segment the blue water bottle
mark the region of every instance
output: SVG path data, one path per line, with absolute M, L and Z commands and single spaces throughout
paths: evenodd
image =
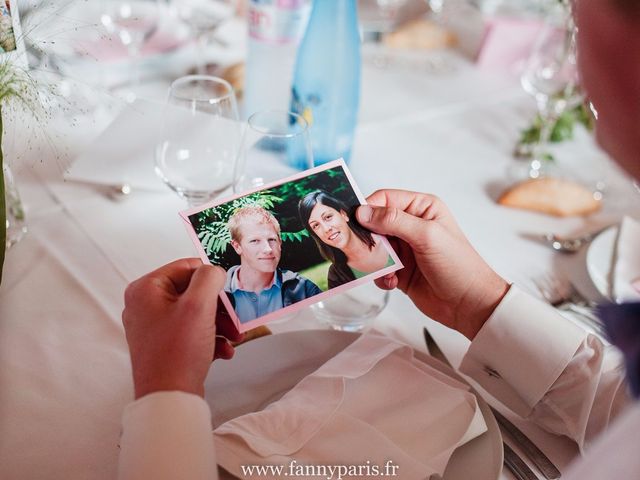
M 361 67 L 360 46 L 356 0 L 314 0 L 311 14 L 305 34 L 298 50 L 292 89 L 292 110 L 305 118 L 310 126 L 310 136 L 316 166 L 343 156 L 348 163 L 350 157 L 359 106 Z

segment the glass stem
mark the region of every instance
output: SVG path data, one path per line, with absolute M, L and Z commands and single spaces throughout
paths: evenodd
M 133 90 L 140 85 L 141 77 L 140 67 L 139 63 L 142 45 L 138 42 L 133 42 L 129 43 L 128 50 L 128 54 L 130 58 L 133 65 L 132 66 L 131 89 Z
M 557 118 L 552 109 L 547 105 L 539 106 L 539 112 L 541 120 L 540 133 L 539 139 L 535 147 L 530 165 L 529 177 L 533 178 L 539 178 L 544 172 L 545 168 L 550 160 L 548 150 L 551 134 Z
M 555 120 L 554 116 L 550 115 L 543 115 L 542 118 L 542 122 L 540 132 L 540 137 L 536 149 L 536 153 L 535 158 L 541 161 L 548 161 L 548 148 L 553 127 Z
M 206 59 L 207 33 L 205 32 L 201 32 L 197 34 L 197 41 L 196 39 L 197 47 L 197 55 L 196 70 L 198 74 L 207 75 L 206 69 L 207 65 Z

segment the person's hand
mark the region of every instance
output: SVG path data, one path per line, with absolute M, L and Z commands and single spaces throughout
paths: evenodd
M 218 296 L 225 282 L 225 273 L 223 269 L 203 264 L 198 258 L 176 260 L 130 283 L 125 292 L 125 305 L 122 318 L 130 351 L 136 399 L 155 391 L 178 390 L 203 396 L 205 379 L 212 361 L 216 358 L 232 358 L 234 350 L 229 341 L 239 341 L 241 337 L 219 300 Z
M 474 337 L 509 289 L 507 282 L 491 269 L 470 244 L 443 203 L 438 198 L 426 194 L 397 190 L 378 190 L 367 198 L 369 205 L 358 207 L 357 219 L 365 227 L 377 233 L 390 236 L 390 241 L 406 268 L 376 280 L 378 286 L 385 289 L 399 288 L 408 295 L 417 307 L 429 317 L 459 331 L 470 339 Z

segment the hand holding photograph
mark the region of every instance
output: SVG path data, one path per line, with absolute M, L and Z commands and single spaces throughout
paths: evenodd
M 355 218 L 355 210 L 366 202 L 341 159 L 266 186 L 222 201 L 218 200 L 180 213 L 203 261 L 220 266 L 226 270 L 227 277 L 222 300 L 241 333 L 334 295 L 402 268 L 402 264 L 386 239 L 362 227 Z

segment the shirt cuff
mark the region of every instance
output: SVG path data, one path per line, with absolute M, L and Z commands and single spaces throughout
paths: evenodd
M 523 417 L 527 416 L 565 369 L 586 337 L 588 333 L 555 311 L 553 307 L 529 295 L 512 285 L 504 298 L 473 340 L 459 370 L 474 380 L 513 411 Z
M 200 396 L 178 391 L 168 391 L 149 394 L 128 405 L 124 410 L 122 423 L 123 427 L 118 477 L 120 480 L 131 479 L 170 479 L 181 478 L 209 480 L 217 477 L 217 470 L 214 452 L 210 410 L 208 405 Z

